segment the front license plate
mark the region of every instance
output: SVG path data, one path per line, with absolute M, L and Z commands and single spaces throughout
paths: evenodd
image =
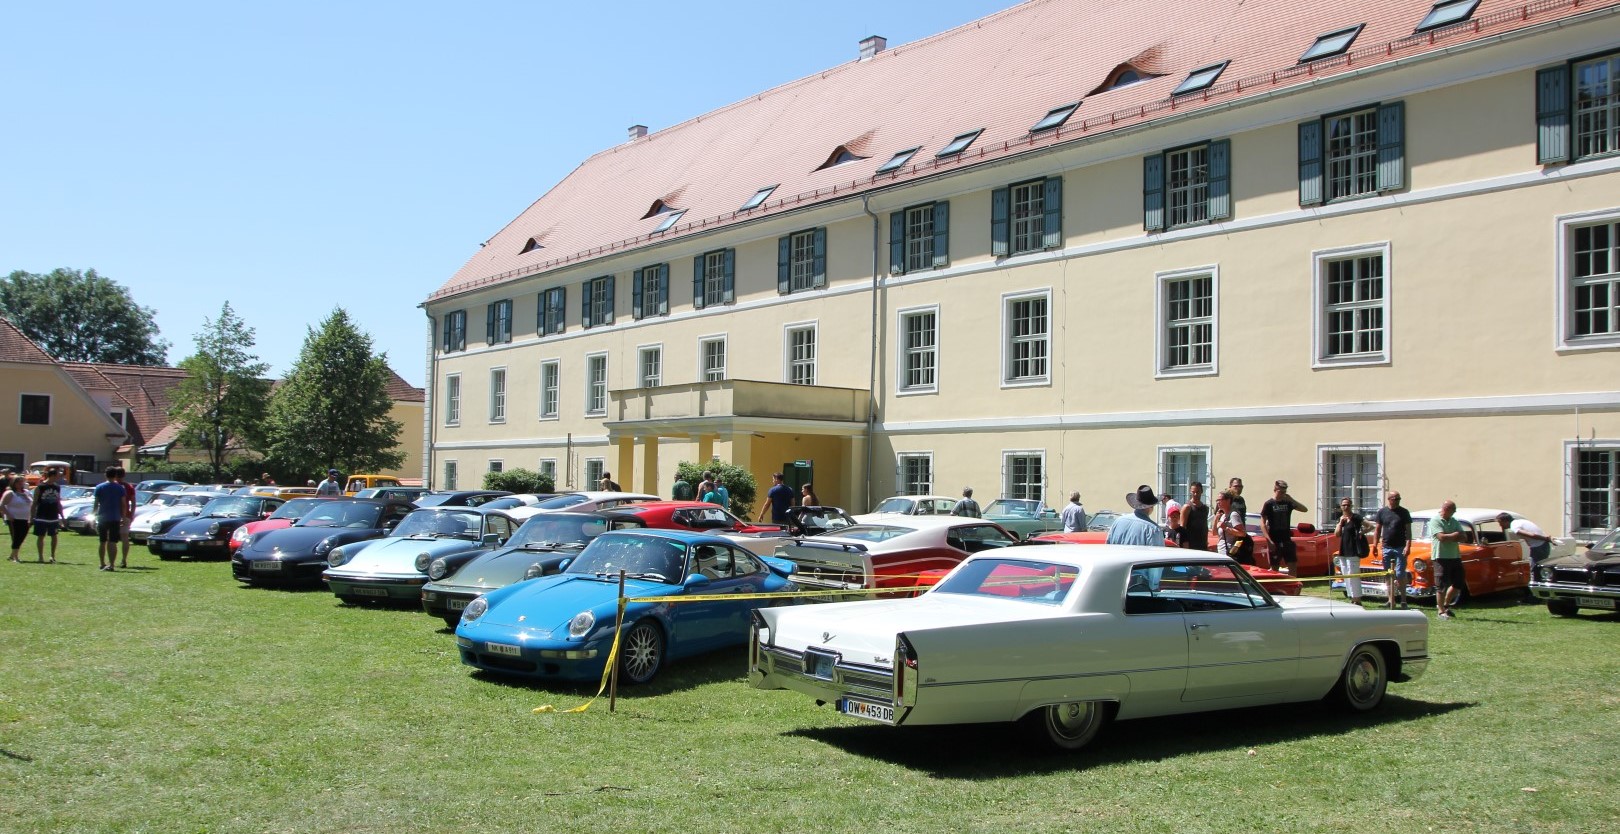
M 179 542 L 165 542 L 161 544 L 161 550 L 174 552 L 183 551 L 188 547 L 185 543 Z
M 272 560 L 266 560 L 264 561 L 255 561 L 251 563 L 251 568 L 256 571 L 281 571 L 283 568 L 283 562 Z
M 843 698 L 838 701 L 838 711 L 843 714 L 889 724 L 894 724 L 894 710 L 892 706 L 850 698 Z
M 464 610 L 467 605 L 467 600 L 463 599 L 453 599 L 455 598 L 447 600 L 447 607 L 449 610 L 456 611 Z
M 1611 610 L 1616 609 L 1616 603 L 1614 599 L 1597 597 L 1577 597 L 1577 604 L 1582 607 L 1610 609 Z
M 490 653 L 512 656 L 521 656 L 521 647 L 490 642 L 486 642 L 486 648 Z
M 359 596 L 367 596 L 378 597 L 387 596 L 387 590 L 382 588 L 365 587 L 361 586 L 352 589 L 352 593 Z

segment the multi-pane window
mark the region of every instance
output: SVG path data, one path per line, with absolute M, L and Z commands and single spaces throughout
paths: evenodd
M 991 254 L 998 257 L 1058 248 L 1063 244 L 1062 223 L 1062 177 L 1049 177 L 1024 182 L 993 190 L 991 196 Z
M 1208 204 L 1209 169 L 1208 164 L 1208 146 L 1201 145 L 1165 153 L 1165 179 L 1167 223 L 1172 227 L 1203 223 L 1209 219 Z
M 669 265 L 665 263 L 634 270 L 632 281 L 633 298 L 632 303 L 632 314 L 634 319 L 638 320 L 655 315 L 667 315 L 669 311 Z
M 816 328 L 811 326 L 790 327 L 787 331 L 787 381 L 792 384 L 801 385 L 816 385 Z
M 447 375 L 445 384 L 446 400 L 444 419 L 446 424 L 451 426 L 459 425 L 461 417 L 461 376 L 457 374 Z
M 560 360 L 553 360 L 542 363 L 540 377 L 540 419 L 554 419 L 559 416 L 560 380 Z
M 466 346 L 466 310 L 457 310 L 445 314 L 443 318 L 443 326 L 442 347 L 444 352 L 449 352 L 465 350 Z
M 1321 309 L 1320 332 L 1320 360 L 1379 361 L 1387 357 L 1386 321 L 1388 301 L 1385 253 L 1381 250 L 1341 256 L 1320 257 L 1318 261 Z
M 551 482 L 555 488 L 556 485 L 557 459 L 540 459 L 538 472 L 543 479 Z
M 1190 495 L 1190 485 L 1195 482 L 1206 486 L 1206 501 L 1209 501 L 1208 488 L 1210 477 L 1210 451 L 1208 447 L 1160 447 L 1159 452 L 1159 484 L 1160 494 L 1184 503 Z
M 1321 474 L 1319 519 L 1323 526 L 1331 527 L 1338 514 L 1339 500 L 1349 497 L 1355 512 L 1368 518 L 1381 507 L 1384 484 L 1382 466 L 1382 448 L 1378 446 L 1346 446 L 1342 447 L 1321 447 L 1320 468 Z
M 700 355 L 702 380 L 706 382 L 725 380 L 727 367 L 727 357 L 726 340 L 722 338 L 700 340 Z
M 51 419 L 51 396 L 42 394 L 21 394 L 19 402 L 19 423 L 26 425 L 50 425 Z
M 1046 211 L 1044 196 L 1044 180 L 1013 185 L 1010 189 L 1012 233 L 1011 240 L 1013 254 L 1044 249 L 1045 227 L 1044 222 Z
M 931 309 L 923 311 L 901 313 L 901 329 L 902 333 L 900 381 L 901 389 L 908 391 L 936 389 L 938 356 L 937 335 L 937 312 Z
M 949 203 L 944 201 L 908 207 L 891 213 L 890 243 L 891 251 L 890 271 L 896 275 L 919 270 L 942 268 L 948 264 L 949 234 Z
M 504 422 L 506 417 L 506 370 L 503 368 L 491 369 L 490 382 L 490 393 L 489 416 L 490 422 Z
M 1612 55 L 1576 64 L 1574 68 L 1575 97 L 1574 102 L 1574 127 L 1575 153 L 1577 158 L 1610 153 L 1620 150 L 1620 55 Z
M 732 249 L 710 251 L 694 258 L 694 307 L 698 308 L 729 303 L 733 300 L 733 289 L 735 254 Z
M 458 489 L 458 462 L 454 460 L 446 460 L 443 465 L 444 467 L 444 482 L 443 489 L 450 490 L 454 490 Z
M 492 459 L 487 462 L 487 471 L 491 473 L 499 473 L 504 471 L 504 460 Z
M 644 388 L 659 387 L 662 383 L 662 354 L 661 347 L 643 347 L 639 351 L 639 378 L 640 386 Z
M 1017 452 L 1004 454 L 1003 469 L 1004 475 L 1003 498 L 1044 500 L 1044 457 L 1041 453 Z
M 614 276 L 602 276 L 585 282 L 582 287 L 582 326 L 586 328 L 612 324 L 614 319 Z
M 1299 199 L 1302 206 L 1366 197 L 1403 188 L 1405 175 L 1404 136 L 1404 102 L 1396 101 L 1366 107 L 1298 124 L 1299 156 Z
M 929 495 L 933 492 L 932 454 L 904 453 L 899 456 L 899 477 L 898 490 L 901 495 Z
M 584 481 L 587 489 L 597 489 L 601 480 L 602 474 L 605 469 L 605 458 L 585 458 L 584 463 Z
M 816 232 L 812 230 L 796 233 L 789 236 L 789 290 L 794 291 L 814 288 L 816 281 Z
M 1571 477 L 1570 481 L 1572 504 L 1571 530 L 1604 531 L 1620 525 L 1620 448 L 1595 448 L 1578 446 L 1570 453 Z
M 607 357 L 604 353 L 587 356 L 587 368 L 586 413 L 592 416 L 606 413 L 607 397 Z
M 495 302 L 486 307 L 486 340 L 489 345 L 507 343 L 512 340 L 513 302 L 509 299 Z
M 1210 272 L 1166 276 L 1161 278 L 1162 327 L 1161 372 L 1207 371 L 1213 369 L 1215 348 L 1214 277 Z
M 1377 178 L 1377 156 L 1378 146 L 1377 113 L 1374 108 L 1328 118 L 1323 121 L 1325 148 L 1327 201 L 1375 193 L 1378 189 Z
M 1006 333 L 1004 381 L 1012 383 L 1045 381 L 1048 373 L 1049 339 L 1048 296 L 1044 295 L 1008 299 L 1006 303 L 1004 328 Z
M 1566 330 L 1570 339 L 1620 336 L 1620 222 L 1611 221 L 1573 227 L 1570 231 L 1568 260 L 1570 275 L 1568 292 L 1569 320 Z
M 541 292 L 538 299 L 537 325 L 540 336 L 564 333 L 565 318 L 566 287 L 554 287 Z
M 1231 142 L 1225 138 L 1144 157 L 1143 223 L 1145 231 L 1159 231 L 1231 219 L 1230 172 Z

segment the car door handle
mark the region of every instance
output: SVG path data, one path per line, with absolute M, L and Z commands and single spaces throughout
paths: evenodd
M 1209 624 L 1205 623 L 1193 623 L 1189 625 L 1190 630 L 1197 630 L 1202 629 L 1209 628 Z

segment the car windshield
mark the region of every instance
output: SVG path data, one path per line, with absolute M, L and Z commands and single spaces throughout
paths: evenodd
M 1620 528 L 1616 528 L 1598 541 L 1592 546 L 1594 550 L 1620 550 Z
M 677 509 L 671 514 L 674 521 L 679 524 L 696 529 L 728 529 L 740 526 L 738 519 L 725 510 L 717 506 L 692 507 Z
M 844 530 L 850 528 L 853 524 L 852 520 L 840 512 L 828 510 L 813 512 L 808 512 L 801 515 L 798 523 L 806 531 L 812 533 L 823 533 L 836 530 Z
M 1042 507 L 1040 501 L 1025 499 L 1003 499 L 993 500 L 984 510 L 984 516 L 999 516 L 1035 517 L 1040 515 Z
M 629 578 L 648 579 L 669 584 L 677 584 L 683 581 L 687 547 L 680 542 L 656 536 L 617 534 L 608 533 L 598 537 L 588 545 L 563 573 L 574 575 L 587 575 L 607 579 L 616 579 L 622 569 Z
M 965 563 L 930 592 L 1001 598 L 1048 605 L 1058 605 L 1075 584 L 1081 570 L 1074 566 L 1041 561 L 996 558 L 975 560 Z
M 544 500 L 533 506 L 542 510 L 556 510 L 563 509 L 584 503 L 588 500 L 587 496 L 579 494 L 563 494 Z
M 881 502 L 874 508 L 873 513 L 909 513 L 915 503 L 913 499 L 902 497 L 891 497 Z
M 378 527 L 378 518 L 383 506 L 369 503 L 323 502 L 319 506 L 304 515 L 294 526 L 301 527 L 342 527 L 367 529 Z
M 258 498 L 234 496 L 214 499 L 202 508 L 201 515 L 208 517 L 241 517 L 258 515 L 263 502 Z
M 510 546 L 557 547 L 572 544 L 577 545 L 587 543 L 606 531 L 606 522 L 598 517 L 566 514 L 540 514 L 524 523 L 506 544 Z
M 914 532 L 914 528 L 888 525 L 863 524 L 847 527 L 838 532 L 838 537 L 873 542 L 885 541 L 903 535 Z
M 194 506 L 201 507 L 205 505 L 216 498 L 216 496 L 207 495 L 196 493 L 182 493 L 176 497 L 175 505 L 180 506 Z
M 392 537 L 421 536 L 438 538 L 451 537 L 477 540 L 481 527 L 481 515 L 476 512 L 461 510 L 418 509 L 408 514 L 391 533 Z
M 1109 530 L 1118 517 L 1117 513 L 1110 511 L 1101 511 L 1092 516 L 1089 520 L 1087 528 L 1090 531 L 1100 532 Z
M 317 505 L 325 503 L 322 499 L 307 498 L 291 499 L 278 508 L 269 518 L 274 519 L 284 519 L 296 521 L 301 518 Z
M 514 496 L 495 499 L 482 505 L 485 509 L 509 509 L 528 506 L 530 503 L 523 500 L 524 499 Z
M 79 486 L 64 486 L 60 488 L 60 499 L 65 500 L 88 497 L 92 495 L 92 488 Z

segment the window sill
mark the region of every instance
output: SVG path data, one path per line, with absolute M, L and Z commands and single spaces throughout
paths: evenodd
M 909 388 L 897 389 L 894 394 L 900 397 L 930 395 L 938 394 L 938 385 L 933 386 L 920 386 Z
M 1050 377 L 1007 379 L 1002 380 L 1000 387 L 1004 389 L 1013 388 L 1049 387 L 1051 383 Z
M 1620 349 L 1620 333 L 1610 335 L 1580 337 L 1560 340 L 1556 348 L 1558 353 L 1576 353 L 1601 350 L 1609 350 Z
M 1313 360 L 1312 366 L 1313 370 L 1325 370 L 1349 367 L 1392 366 L 1392 361 L 1388 354 L 1378 354 L 1354 355 L 1330 357 L 1323 357 L 1319 356 Z
M 1155 379 L 1173 379 L 1218 376 L 1218 369 L 1213 365 L 1201 365 L 1172 368 L 1161 368 L 1155 374 Z

